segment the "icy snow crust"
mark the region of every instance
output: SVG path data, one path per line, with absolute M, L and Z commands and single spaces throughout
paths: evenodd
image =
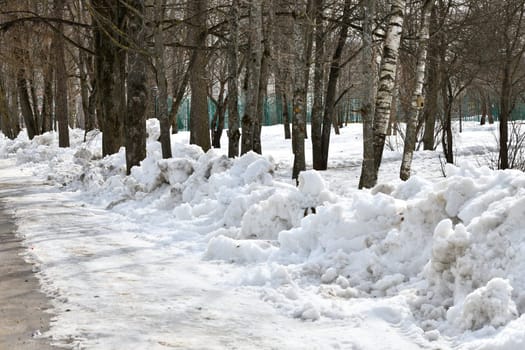
M 29 260 L 36 264 L 44 290 L 55 299 L 56 316 L 50 334 L 58 344 L 72 344 L 85 349 L 116 349 L 124 342 L 138 349 L 171 348 L 249 348 L 318 349 L 408 349 L 412 348 L 525 349 L 525 183 L 525 174 L 515 171 L 495 171 L 478 166 L 446 167 L 447 178 L 431 181 L 415 175 L 405 183 L 397 182 L 368 191 L 346 190 L 344 194 L 332 192 L 320 172 L 302 172 L 298 187 L 275 177 L 280 167 L 273 158 L 250 153 L 233 160 L 214 150 L 204 153 L 200 148 L 177 142 L 173 144 L 174 159 L 162 160 L 157 123 L 148 120 L 148 157 L 126 177 L 124 152 L 101 158 L 101 134 L 90 133 L 84 143 L 82 131 L 72 130 L 72 148 L 58 149 L 56 133 L 47 133 L 30 142 L 22 135 L 14 141 L 0 139 L 0 154 L 16 160 L 19 171 L 42 177 L 60 191 L 11 199 L 18 220 L 19 232 L 26 239 Z M 297 333 L 332 327 L 349 335 L 322 333 L 321 338 L 282 341 L 275 328 L 262 327 L 266 318 Z M 41 207 L 41 219 L 32 216 L 35 198 L 45 202 L 51 194 L 65 203 L 58 211 L 76 213 L 55 227 L 43 215 L 56 215 L 56 206 Z M 181 327 L 194 336 L 203 336 L 189 325 L 192 321 L 207 323 L 218 320 L 202 345 L 197 338 L 187 343 L 173 340 Z M 208 311 L 207 321 L 195 317 L 219 294 L 222 305 Z M 232 327 L 246 327 L 251 322 L 259 324 L 260 332 L 236 334 Z M 203 299 L 198 306 L 186 298 L 200 292 Z M 227 313 L 243 316 L 237 321 L 223 319 Z M 251 317 L 245 308 L 261 309 L 260 314 Z M 389 345 L 375 339 L 382 330 Z M 257 337 L 249 344 L 244 337 Z

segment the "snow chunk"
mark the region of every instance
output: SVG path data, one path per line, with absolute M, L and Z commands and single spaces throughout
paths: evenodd
M 205 259 L 214 260 L 215 259 L 241 263 L 250 263 L 264 261 L 268 259 L 269 255 L 277 249 L 267 242 L 263 241 L 249 240 L 235 240 L 231 238 L 223 236 L 213 237 L 210 241 L 204 256 Z
M 516 305 L 511 298 L 512 288 L 508 280 L 500 278 L 493 278 L 483 287 L 477 289 L 471 293 L 465 298 L 464 302 L 451 308 L 447 313 L 447 319 L 455 325 L 465 330 L 475 330 L 489 325 L 494 327 L 498 327 L 506 324 L 517 317 Z

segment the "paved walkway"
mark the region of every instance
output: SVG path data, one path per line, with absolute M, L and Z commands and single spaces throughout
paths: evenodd
M 50 307 L 48 299 L 40 292 L 39 283 L 32 271 L 32 266 L 24 261 L 19 254 L 24 250 L 21 246 L 21 240 L 14 235 L 14 226 L 12 217 L 5 211 L 5 204 L 0 200 L 0 350 L 49 350 L 58 348 L 50 346 L 47 339 L 35 338 L 34 334 L 49 329 L 50 314 L 43 312 Z

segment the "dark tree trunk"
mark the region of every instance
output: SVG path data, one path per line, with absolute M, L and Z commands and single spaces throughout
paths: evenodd
M 194 46 L 197 51 L 194 63 L 192 67 L 190 79 L 191 96 L 190 123 L 190 144 L 195 144 L 201 147 L 206 153 L 211 147 L 209 131 L 209 121 L 207 97 L 207 73 L 206 69 L 207 61 L 206 53 L 202 49 L 204 48 L 207 34 L 206 20 L 207 16 L 207 0 L 193 0 L 188 3 L 188 14 L 189 18 L 188 39 L 190 44 Z
M 452 112 L 453 97 L 452 88 L 448 79 L 443 83 L 442 93 L 444 104 L 443 128 L 442 137 L 442 144 L 445 157 L 447 163 L 454 164 L 453 149 L 453 139 L 451 118 Z
M 125 108 L 125 52 L 114 44 L 114 40 L 118 41 L 122 40 L 117 32 L 122 31 L 126 11 L 124 5 L 119 2 L 109 4 L 103 0 L 92 0 L 93 9 L 105 20 L 98 20 L 95 27 L 96 77 L 97 116 L 103 133 L 102 140 L 102 156 L 117 153 L 123 144 L 123 128 Z M 112 34 L 110 38 L 107 33 Z
M 322 135 L 322 117 L 323 103 L 322 98 L 324 74 L 323 62 L 325 58 L 324 45 L 324 38 L 325 36 L 323 22 L 323 15 L 322 10 L 324 0 L 315 0 L 315 4 L 316 18 L 315 22 L 316 26 L 315 31 L 315 54 L 314 77 L 314 87 L 313 91 L 314 95 L 311 116 L 311 133 L 313 164 L 313 168 L 317 170 L 322 168 L 322 143 L 321 139 Z
M 54 53 L 56 71 L 55 75 L 56 79 L 56 94 L 55 115 L 58 123 L 59 141 L 59 147 L 69 147 L 69 134 L 68 111 L 68 92 L 67 85 L 68 75 L 66 69 L 65 57 L 64 40 L 62 35 L 63 27 L 60 22 L 57 26 L 57 31 L 53 39 Z M 63 14 L 64 0 L 55 0 L 54 7 L 54 14 L 56 18 L 62 18 Z
M 318 170 L 327 170 L 329 149 L 331 127 L 335 115 L 334 111 L 336 96 L 336 89 L 340 71 L 340 62 L 343 50 L 345 45 L 348 32 L 349 24 L 347 21 L 343 21 L 339 34 L 336 48 L 333 55 L 330 67 L 325 103 L 323 118 L 321 148 L 321 159 Z M 345 0 L 345 3 L 342 18 L 346 19 L 350 17 L 349 13 L 351 9 L 351 0 Z
M 249 47 L 246 78 L 247 79 L 246 100 L 244 113 L 242 120 L 241 154 L 254 150 L 254 138 L 259 116 L 257 108 L 258 108 L 259 87 L 261 82 L 261 68 L 263 52 L 262 40 L 263 36 L 262 32 L 263 28 L 262 17 L 262 0 L 252 0 L 249 5 Z
M 27 131 L 29 139 L 33 139 L 35 135 L 37 135 L 36 125 L 33 114 L 31 106 L 27 89 L 27 82 L 25 76 L 25 68 L 19 68 L 17 76 L 17 83 L 19 102 L 22 114 Z
M 42 119 L 42 133 L 47 132 L 52 130 L 53 108 L 53 80 L 54 72 L 53 65 L 50 61 L 46 66 L 44 72 L 44 94 L 43 98 Z M 52 54 L 50 54 L 51 59 Z
M 137 50 L 131 49 L 128 54 L 129 71 L 127 77 L 127 94 L 128 98 L 127 107 L 127 115 L 125 119 L 125 130 L 126 164 L 127 174 L 129 174 L 132 167 L 138 165 L 146 156 L 146 107 L 148 96 L 148 90 L 146 85 L 147 71 L 147 60 L 145 56 Z M 128 38 L 135 46 L 141 45 L 145 42 L 144 9 L 144 0 L 126 0 L 128 5 L 134 10 L 128 12 L 127 34 Z
M 483 90 L 479 90 L 480 96 L 481 112 L 480 125 L 484 125 L 486 124 L 487 112 L 487 102 Z
M 499 169 L 505 169 L 509 168 L 508 151 L 508 122 L 510 118 L 510 114 L 512 109 L 511 96 L 512 90 L 510 74 L 511 74 L 509 69 L 510 63 L 506 62 L 503 67 L 501 88 L 500 105 L 499 128 Z
M 228 152 L 228 156 L 232 158 L 239 156 L 239 141 L 240 137 L 239 124 L 238 99 L 238 57 L 239 19 L 239 15 L 238 11 L 239 7 L 239 0 L 233 0 L 229 15 L 230 33 L 230 46 L 227 53 L 228 59 L 228 132 L 227 134 L 229 139 Z
M 427 93 L 422 118 L 425 124 L 423 139 L 423 144 L 424 150 L 434 150 L 435 146 L 435 132 L 436 116 L 438 112 L 438 102 L 439 88 L 440 84 L 439 80 L 438 59 L 440 55 L 440 45 L 438 40 L 435 38 L 429 41 L 428 54 L 427 81 L 426 85 Z M 436 33 L 438 28 L 437 15 L 437 10 L 434 6 L 431 11 L 429 26 L 429 31 L 432 33 Z
M 225 114 L 227 101 L 228 97 L 225 98 L 225 83 L 220 81 L 220 88 L 219 95 L 217 100 L 212 100 L 216 107 L 215 112 L 212 119 L 211 128 L 211 132 L 212 148 L 221 148 L 220 140 L 223 132 L 225 121 Z
M 283 121 L 284 129 L 285 139 L 290 139 L 291 137 L 291 133 L 290 124 L 291 120 L 289 110 L 288 100 L 286 91 L 284 91 L 282 96 L 283 104 Z
M 13 122 L 14 116 L 10 112 L 8 103 L 6 90 L 2 80 L 0 80 L 0 118 L 1 116 L 0 122 L 1 130 L 7 138 L 14 139 L 17 135 L 13 127 Z
M 156 27 L 154 31 L 155 49 L 154 61 L 155 61 L 156 80 L 159 94 L 158 99 L 158 116 L 160 127 L 160 140 L 162 151 L 162 157 L 165 159 L 172 157 L 171 143 L 170 128 L 171 124 L 168 112 L 168 97 L 166 71 L 164 59 L 164 52 L 165 48 L 164 41 L 164 34 L 162 30 L 161 24 L 163 20 L 163 14 L 165 10 L 166 1 L 159 0 L 155 0 L 154 7 Z

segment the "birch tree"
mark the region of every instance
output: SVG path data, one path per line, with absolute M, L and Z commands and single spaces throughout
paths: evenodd
M 413 91 L 410 109 L 408 117 L 405 135 L 404 148 L 400 172 L 400 178 L 405 181 L 410 177 L 411 167 L 416 142 L 418 114 L 422 106 L 420 105 L 423 100 L 423 87 L 425 76 L 427 49 L 427 44 L 429 37 L 429 20 L 431 7 L 433 6 L 434 0 L 426 0 L 423 5 L 421 18 L 422 18 L 418 35 L 417 63 L 416 66 L 416 83 Z
M 374 186 L 377 182 L 378 174 L 381 162 L 388 127 L 392 98 L 392 91 L 394 87 L 396 74 L 398 53 L 401 39 L 406 1 L 404 0 L 391 0 L 391 8 L 390 17 L 385 37 L 379 78 L 379 82 L 375 105 L 375 109 L 373 127 L 374 135 L 373 139 L 374 149 L 374 166 L 372 176 Z

